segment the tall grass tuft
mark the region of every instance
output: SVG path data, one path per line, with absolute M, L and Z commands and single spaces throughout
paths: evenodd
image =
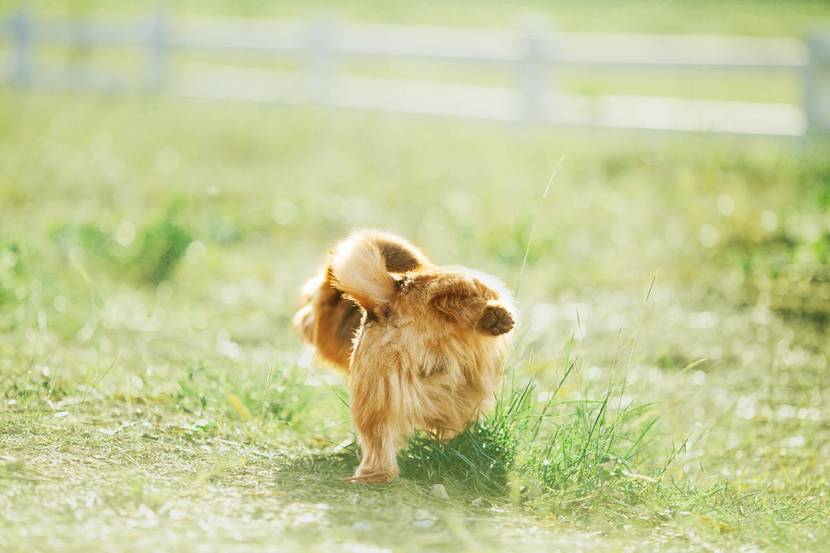
M 401 475 L 406 478 L 449 484 L 454 487 L 474 490 L 478 494 L 495 496 L 513 494 L 514 498 L 538 507 L 557 506 L 561 508 L 578 507 L 583 501 L 600 493 L 612 495 L 624 501 L 635 501 L 630 483 L 655 485 L 660 474 L 651 469 L 642 474 L 637 465 L 637 456 L 657 419 L 648 415 L 648 405 L 626 404 L 616 399 L 623 391 L 621 387 L 609 387 L 602 397 L 565 400 L 559 397 L 560 390 L 573 373 L 574 364 L 570 364 L 556 387 L 544 402 L 534 401 L 542 390 L 533 378 L 520 385 L 514 380 L 492 413 L 471 424 L 462 434 L 445 443 L 430 435 L 421 434 L 412 439 L 400 457 Z
M 192 236 L 179 221 L 178 213 L 182 204 L 175 202 L 168 207 L 161 219 L 142 228 L 136 239 L 136 246 L 131 264 L 137 271 L 143 281 L 156 285 L 169 278 L 184 255 L 192 240 Z
M 530 395 L 534 385 L 530 382 L 524 387 L 515 389 L 504 399 L 499 401 L 493 413 L 474 422 L 464 432 L 445 443 L 430 434 L 419 434 L 410 441 L 408 446 L 401 454 L 399 460 L 402 476 L 409 478 L 437 482 L 450 482 L 472 489 L 481 494 L 499 494 L 508 491 L 510 473 L 515 464 L 522 437 L 525 433 L 531 410 Z
M 102 269 L 121 275 L 127 275 L 141 283 L 156 285 L 171 278 L 184 255 L 193 238 L 186 225 L 181 221 L 185 218 L 181 214 L 183 203 L 174 200 L 165 210 L 159 218 L 142 226 L 137 232 L 133 243 L 127 246 L 117 244 L 112 232 L 101 228 L 98 224 L 91 222 L 77 224 L 73 223 L 58 225 L 51 233 L 53 241 L 68 258 L 78 253 L 82 254 L 85 262 L 95 263 Z
M 21 258 L 22 254 L 20 246 L 17 242 L 13 241 L 5 243 L 0 242 L 0 306 L 13 301 L 18 296 L 23 295 L 21 288 L 25 284 L 25 279 L 23 263 Z

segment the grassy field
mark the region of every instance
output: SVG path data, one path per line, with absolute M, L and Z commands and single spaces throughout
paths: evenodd
M 827 364 L 829 164 L 821 146 L 714 138 L 587 134 L 319 111 L 132 98 L 5 94 L 0 97 L 0 393 L 0 549 L 15 550 L 155 550 L 176 542 L 178 550 L 476 550 L 569 548 L 575 550 L 822 550 L 828 543 L 830 379 Z M 315 362 L 289 326 L 301 282 L 322 261 L 326 248 L 356 225 L 386 228 L 410 237 L 440 262 L 485 268 L 519 289 L 521 320 L 499 411 L 446 448 L 419 437 L 402 456 L 403 477 L 391 486 L 355 486 L 340 481 L 356 463 L 343 380 Z M 537 226 L 524 274 L 519 271 L 534 221 Z M 545 182 L 562 159 L 548 198 L 541 198 Z
M 491 26 L 500 27 L 514 23 L 524 14 L 531 12 L 550 18 L 561 29 L 571 31 L 628 31 L 639 32 L 732 34 L 766 36 L 802 36 L 806 33 L 824 28 L 830 23 L 830 4 L 821 0 L 789 0 L 785 2 L 770 0 L 734 0 L 726 3 L 715 0 L 697 0 L 693 5 L 682 0 L 627 0 L 623 1 L 597 0 L 588 3 L 577 0 L 562 0 L 555 2 L 536 0 L 513 2 L 458 0 L 451 2 L 436 0 L 420 0 L 415 10 L 410 2 L 395 0 L 385 2 L 376 0 L 345 0 L 334 4 L 326 0 L 292 1 L 230 0 L 170 0 L 160 3 L 137 2 L 117 3 L 104 0 L 31 0 L 25 4 L 39 13 L 62 14 L 142 14 L 159 7 L 171 13 L 182 15 L 232 14 L 247 17 L 303 17 L 322 13 L 337 14 L 345 18 L 357 20 L 422 24 Z M 0 0 L 0 10 L 4 11 L 21 6 L 17 0 Z
M 827 144 L 683 135 L 584 132 L 271 106 L 225 104 L 143 97 L 2 91 L 0 95 L 0 513 L 0 551 L 473 551 L 830 551 L 830 339 L 830 149 Z M 517 292 L 520 317 L 498 409 L 447 446 L 417 435 L 400 456 L 401 478 L 391 485 L 369 486 L 345 483 L 358 460 L 344 379 L 315 360 L 290 326 L 302 282 L 323 262 L 327 248 L 355 227 L 385 228 L 408 237 L 439 263 L 476 267 L 498 276 Z M 555 3 L 375 3 L 357 0 L 341 3 L 343 17 L 400 22 L 503 26 L 527 9 L 544 12 L 566 30 L 800 35 L 830 20 L 826 2 L 701 2 Z M 588 93 L 615 91 L 792 102 L 799 94 L 791 80 L 765 78 L 685 80 L 640 76 L 621 83 L 575 74 L 562 86 Z M 238 2 L 167 2 L 172 12 L 288 16 L 312 14 L 321 4 Z M 88 1 L 30 3 L 38 12 L 145 13 L 147 5 Z M 0 1 L 0 13 L 16 4 Z

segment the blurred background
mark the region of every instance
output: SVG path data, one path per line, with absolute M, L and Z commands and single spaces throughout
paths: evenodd
M 823 318 L 829 304 L 826 137 L 830 126 L 830 8 L 823 2 L 699 2 L 631 2 L 419 3 L 417 9 L 403 3 L 186 2 L 130 3 L 68 1 L 0 4 L 4 86 L 2 92 L 3 156 L 4 296 L 36 311 L 21 287 L 35 285 L 51 304 L 50 266 L 95 268 L 96 287 L 136 285 L 136 293 L 147 294 L 146 284 L 191 306 L 212 310 L 192 294 L 266 297 L 274 308 L 256 315 L 279 318 L 259 328 L 282 334 L 299 281 L 321 261 L 328 246 L 355 226 L 384 227 L 414 239 L 442 262 L 482 265 L 515 286 L 523 279 L 529 308 L 583 288 L 644 289 L 658 273 L 657 289 L 723 295 L 735 306 L 762 304 L 802 317 Z M 78 290 L 69 289 L 56 316 L 65 319 Z M 16 275 L 25 266 L 45 271 L 18 282 Z
M 184 2 L 122 6 L 105 2 L 46 2 L 5 9 L 6 81 L 13 86 L 81 90 L 103 93 L 153 92 L 183 98 L 290 104 L 311 102 L 340 108 L 512 122 L 552 123 L 562 126 L 712 132 L 793 137 L 828 130 L 827 37 L 819 33 L 827 15 L 821 3 L 763 2 L 760 8 L 739 2 L 725 7 L 707 2 L 690 9 L 674 2 L 515 4 L 509 6 L 424 3 L 412 14 L 401 13 L 401 6 L 357 2 L 337 4 L 251 2 L 224 6 L 221 2 L 195 5 Z
M 356 226 L 382 228 L 406 236 L 440 264 L 467 265 L 493 273 L 518 292 L 521 321 L 511 367 L 555 384 L 569 339 L 579 353 L 581 383 L 589 390 L 622 378 L 662 412 L 656 443 L 664 446 L 693 436 L 677 467 L 678 475 L 726 476 L 751 490 L 765 485 L 785 496 L 828 481 L 830 404 L 829 341 L 830 286 L 830 3 L 819 1 L 418 1 L 271 2 L 257 1 L 144 2 L 0 0 L 0 381 L 7 398 L 63 389 L 106 398 L 176 396 L 174 411 L 236 415 L 224 398 L 229 389 L 256 413 L 267 367 L 288 367 L 303 386 L 343 385 L 304 351 L 290 325 L 303 280 L 323 263 L 327 249 Z M 285 423 L 308 406 L 301 397 L 274 390 L 271 415 Z M 349 421 L 343 410 L 313 429 L 342 438 Z

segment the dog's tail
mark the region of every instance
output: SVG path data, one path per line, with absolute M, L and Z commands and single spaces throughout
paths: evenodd
M 369 312 L 379 313 L 385 305 L 391 302 L 397 291 L 396 282 L 388 270 L 381 233 L 370 231 L 359 231 L 352 234 L 345 240 L 336 245 L 331 255 L 331 271 L 335 286 Z

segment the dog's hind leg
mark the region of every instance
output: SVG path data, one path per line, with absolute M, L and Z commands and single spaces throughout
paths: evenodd
M 362 351 L 357 351 L 350 378 L 350 386 L 352 394 L 351 408 L 353 421 L 357 430 L 362 451 L 361 461 L 351 481 L 378 483 L 393 481 L 398 475 L 397 454 L 407 436 L 412 431 L 411 424 L 407 423 L 402 411 L 400 374 L 393 369 L 388 369 L 389 364 L 379 365 L 362 363 Z
M 396 459 L 397 453 L 403 441 L 399 435 L 386 429 L 380 428 L 369 434 L 361 434 L 360 443 L 363 451 L 361 461 L 354 474 L 349 480 L 354 482 L 373 483 L 383 483 L 395 480 L 399 472 Z
M 453 281 L 442 285 L 435 290 L 431 302 L 432 307 L 438 311 L 444 318 L 495 336 L 509 332 L 515 324 L 514 318 L 508 306 L 498 299 L 497 294 L 482 283 L 474 279 L 458 278 Z

